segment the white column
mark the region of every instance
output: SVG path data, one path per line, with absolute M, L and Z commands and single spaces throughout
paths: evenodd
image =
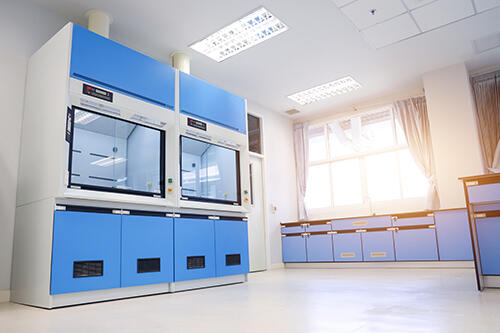
M 171 54 L 172 67 L 176 68 L 185 73 L 190 74 L 190 60 L 189 56 L 185 53 L 176 51 Z
M 427 102 L 433 148 L 436 164 L 436 169 L 441 206 L 442 209 L 465 207 L 465 198 L 462 184 L 458 177 L 475 175 L 483 173 L 483 169 L 476 118 L 475 104 L 472 93 L 468 74 L 465 64 L 461 63 L 428 73 L 423 76 L 423 80 Z
M 112 22 L 112 17 L 106 13 L 97 9 L 93 9 L 86 12 L 85 16 L 88 20 L 88 29 L 104 37 L 109 38 L 109 33 L 110 25 Z

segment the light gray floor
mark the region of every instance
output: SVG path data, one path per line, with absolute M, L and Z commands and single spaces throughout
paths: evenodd
M 473 269 L 289 269 L 251 274 L 248 283 L 221 287 L 78 306 L 54 310 L 45 310 L 8 303 L 0 304 L 0 333 L 29 332 L 73 333 L 82 332 L 229 332 L 233 333 L 246 332 L 399 332 L 500 332 L 500 290 L 491 289 L 481 293 L 476 291 Z

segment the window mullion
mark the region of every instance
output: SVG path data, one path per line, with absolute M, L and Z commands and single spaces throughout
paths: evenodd
M 358 157 L 359 161 L 360 167 L 361 176 L 360 174 L 361 180 L 362 190 L 363 200 L 363 204 L 369 203 L 370 205 L 370 211 L 372 214 L 371 207 L 371 198 L 369 197 L 367 180 L 366 169 L 365 156 Z
M 396 156 L 396 160 L 398 173 L 399 182 L 400 194 L 400 199 L 403 199 L 403 185 L 401 169 L 400 155 L 400 151 L 396 151 L 398 152 L 395 152 Z

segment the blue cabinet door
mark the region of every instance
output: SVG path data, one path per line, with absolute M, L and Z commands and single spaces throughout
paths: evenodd
M 393 225 L 396 226 L 406 226 L 425 225 L 431 225 L 435 223 L 434 221 L 434 217 L 432 216 L 420 216 L 422 217 L 404 218 L 399 218 L 394 221 Z
M 469 203 L 479 203 L 492 202 L 500 200 L 500 183 L 495 183 L 493 184 L 475 185 L 467 187 L 469 198 Z
M 213 220 L 202 219 L 179 218 L 174 220 L 174 258 L 175 262 L 174 281 L 180 281 L 216 277 L 215 250 L 215 233 Z
M 305 229 L 301 226 L 293 226 L 291 227 L 283 227 L 281 228 L 281 232 L 282 234 L 299 233 L 303 233 Z
M 484 218 L 476 219 L 477 233 L 478 243 L 481 262 L 482 273 L 485 275 L 500 275 L 500 217 L 494 217 L 490 218 Z
M 440 258 L 440 260 L 473 260 L 473 255 L 467 210 L 454 210 L 452 211 L 435 212 L 435 219 L 438 243 Z
M 307 246 L 307 262 L 333 262 L 333 243 L 332 236 L 328 234 L 320 234 L 318 235 L 311 235 L 307 238 L 306 242 Z
M 162 106 L 174 109 L 175 101 L 175 72 L 173 68 L 167 65 L 81 27 L 73 25 L 73 33 L 71 63 L 70 75 L 75 78 L 92 83 Z
M 378 231 L 376 232 L 367 232 L 362 234 L 362 239 L 363 253 L 364 261 L 395 261 L 394 249 L 393 232 L 391 231 Z
M 63 211 L 55 211 L 54 217 L 53 242 L 50 295 L 103 289 L 120 288 L 120 250 L 121 216 L 119 215 Z
M 144 216 L 123 216 L 122 221 L 122 229 L 121 286 L 126 287 L 140 285 L 172 282 L 174 273 L 173 252 L 173 221 L 171 218 Z
M 334 255 L 335 261 L 344 262 L 362 261 L 363 259 L 361 236 L 359 233 L 347 233 L 345 234 L 335 234 L 333 239 L 334 251 Z
M 246 104 L 244 99 L 192 76 L 180 71 L 179 92 L 180 112 L 187 115 L 196 117 L 202 120 L 228 128 L 244 134 L 246 134 Z
M 414 229 L 412 230 L 399 230 L 394 233 L 395 248 L 397 261 L 433 261 L 438 260 L 438 255 L 435 229 Z
M 215 242 L 216 264 L 216 276 L 223 276 L 241 274 L 245 274 L 249 272 L 248 239 L 248 227 L 246 221 L 224 221 L 220 220 L 215 222 Z
M 304 237 L 300 235 L 296 236 L 290 236 L 282 237 L 282 248 L 283 262 L 307 262 L 306 249 L 306 241 Z
M 332 223 L 332 230 L 345 230 L 364 229 L 371 228 L 392 227 L 392 221 L 390 216 L 373 216 L 371 217 L 349 218 L 345 219 L 333 220 Z

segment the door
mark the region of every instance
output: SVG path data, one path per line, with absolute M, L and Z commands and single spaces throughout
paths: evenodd
M 391 231 L 376 231 L 370 232 L 362 233 L 362 239 L 363 253 L 364 261 L 394 261 L 395 259 L 394 249 L 393 232 Z
M 116 288 L 120 288 L 120 245 L 121 215 L 68 211 L 56 211 L 54 215 L 53 241 L 51 283 L 50 295 Z
M 438 255 L 436 237 L 435 229 L 430 228 L 426 229 L 400 230 L 394 233 L 396 260 L 399 261 L 435 261 L 439 260 Z
M 150 216 L 124 215 L 122 218 L 122 231 L 121 235 L 122 243 L 121 268 L 121 286 L 125 287 L 150 284 L 167 283 L 173 281 L 174 273 L 174 268 L 173 257 L 174 253 L 173 244 L 173 219 L 159 216 Z
M 207 219 L 185 218 L 175 218 L 174 224 L 174 281 L 181 281 L 208 278 L 216 277 L 215 254 L 215 232 L 214 221 Z
M 262 159 L 256 156 L 250 155 L 250 181 L 251 190 L 250 197 L 252 210 L 248 215 L 249 248 L 249 255 L 250 271 L 252 272 L 266 270 L 266 243 L 265 220 L 264 212 L 263 179 Z
M 346 233 L 342 234 L 335 234 L 333 239 L 334 253 L 334 257 L 335 261 L 340 262 L 346 262 L 363 261 L 363 256 L 361 238 L 360 233 Z
M 216 276 L 223 276 L 241 274 L 246 274 L 249 272 L 248 251 L 248 238 L 247 221 L 217 220 L 219 221 L 215 221 L 215 244 L 216 266 Z
M 307 252 L 307 262 L 333 262 L 333 244 L 332 235 L 328 234 L 317 234 L 308 236 L 306 244 Z
M 307 262 L 306 247 L 306 240 L 304 235 L 294 235 L 292 236 L 282 236 L 282 249 L 283 261 L 284 263 L 291 262 L 291 263 L 296 262 Z

